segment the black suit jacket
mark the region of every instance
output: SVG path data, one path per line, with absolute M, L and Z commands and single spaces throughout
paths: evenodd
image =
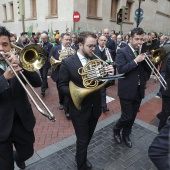
M 105 61 L 107 60 L 107 55 L 106 57 L 105 48 L 103 52 L 101 52 L 98 45 L 95 47 L 95 52 L 94 53 L 100 58 Z
M 34 117 L 30 102 L 29 101 L 26 93 L 16 77 L 13 78 L 8 81 L 5 79 L 3 75 L 4 71 L 0 68 L 0 142 L 5 141 L 9 136 L 12 129 L 13 122 L 14 116 L 14 112 L 16 112 L 20 118 L 23 125 L 28 131 L 32 131 L 34 127 L 35 123 L 35 117 Z M 37 72 L 32 72 L 24 71 L 23 73 L 31 84 L 32 86 L 36 87 L 40 87 L 41 85 L 41 80 Z
M 143 99 L 146 83 L 150 76 L 151 70 L 144 60 L 143 61 L 137 65 L 134 60 L 135 58 L 135 56 L 129 45 L 128 45 L 123 48 L 119 49 L 118 49 L 116 57 L 116 66 L 119 74 L 125 73 L 125 78 L 121 79 L 118 80 L 118 96 L 122 98 L 132 100 L 135 98 L 138 87 L 138 84 L 140 80 L 140 88 L 141 96 Z
M 109 37 L 107 40 L 106 47 L 108 48 L 113 60 L 115 60 L 116 52 L 116 44 L 114 40 L 113 40 Z
M 49 60 L 52 56 L 57 60 L 59 60 L 59 53 L 58 53 L 60 49 L 61 51 L 62 47 L 63 46 L 59 45 L 57 46 L 53 46 L 51 50 L 49 56 Z M 51 77 L 54 82 L 56 82 L 58 80 L 59 76 L 59 70 L 60 66 L 58 66 L 57 69 L 53 70 L 52 69 Z
M 74 55 L 69 57 L 63 60 L 59 71 L 59 91 L 69 98 L 69 103 L 68 101 L 69 109 L 69 113 L 79 122 L 88 120 L 89 116 L 90 118 L 91 111 L 91 109 L 97 119 L 101 114 L 101 107 L 100 90 L 99 90 L 95 92 L 91 93 L 85 97 L 83 101 L 82 100 L 81 110 L 76 109 L 75 105 L 74 105 L 70 95 L 69 85 L 69 81 L 71 81 L 76 85 L 79 87 L 84 88 L 83 84 L 82 83 L 82 78 L 78 73 L 78 69 L 83 66 L 82 65 L 77 55 L 77 54 Z
M 170 97 L 170 52 L 167 56 L 167 59 L 165 73 L 165 81 L 167 82 L 168 88 L 167 90 L 163 90 L 162 95 Z

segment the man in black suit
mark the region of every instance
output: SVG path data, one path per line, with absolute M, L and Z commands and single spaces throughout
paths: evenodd
M 162 95 L 162 109 L 161 111 L 157 116 L 160 120 L 158 128 L 158 132 L 159 131 L 165 126 L 167 120 L 170 115 L 170 44 L 168 44 L 164 45 L 161 49 L 163 49 L 166 53 L 165 59 L 163 60 L 164 62 L 162 67 L 164 67 L 161 69 L 164 69 L 164 77 L 163 77 L 165 80 L 167 84 L 168 89 L 164 89 L 163 86 L 161 91 Z
M 170 161 L 169 157 L 170 151 L 169 149 L 170 145 L 170 116 L 170 88 L 166 89 L 168 90 L 163 90 L 162 97 L 162 111 L 160 115 L 159 114 L 160 121 L 158 129 L 160 132 L 157 136 L 153 141 L 149 148 L 148 153 L 149 156 L 152 161 L 156 167 L 160 170 L 169 170 L 170 168 Z M 166 69 L 165 72 L 165 80 L 167 83 L 168 87 L 170 87 L 170 44 L 168 44 L 163 47 L 167 55 Z
M 55 45 L 52 49 L 49 56 L 51 58 L 52 56 L 57 60 L 59 61 L 59 55 L 60 57 L 59 53 L 60 51 L 66 49 L 64 48 L 70 47 L 71 39 L 70 34 L 66 33 L 62 33 L 64 34 L 61 34 L 61 45 L 56 46 Z M 70 118 L 69 111 L 67 105 L 67 98 L 65 98 L 65 97 L 58 89 L 59 98 L 59 102 L 60 104 L 59 109 L 62 110 L 64 109 L 66 117 L 69 118 Z M 54 82 L 56 82 L 57 90 L 58 88 L 59 74 L 60 64 L 54 71 L 52 68 L 52 72 L 51 77 Z
M 162 97 L 162 111 L 160 115 L 159 114 L 160 121 L 158 130 L 160 131 L 160 132 L 153 141 L 150 146 L 148 152 L 148 154 L 150 158 L 156 167 L 160 170 L 169 170 L 170 168 L 170 157 L 169 159 L 170 151 L 169 149 L 170 145 L 170 103 L 170 88 L 166 89 L 168 90 L 163 90 Z M 163 49 L 165 49 L 167 55 L 167 59 L 165 75 L 165 80 L 167 83 L 168 87 L 170 87 L 170 45 L 168 44 L 164 46 Z
M 29 101 L 26 93 L 24 89 L 21 84 L 15 76 L 13 71 L 11 69 L 6 63 L 1 55 L 0 60 L 0 170 L 10 170 L 14 169 L 14 159 L 19 168 L 24 169 L 25 167 L 25 161 L 33 155 L 34 150 L 33 146 L 34 142 L 34 134 L 33 130 L 35 123 L 35 118 Z M 37 72 L 30 72 L 21 69 L 18 57 L 13 54 L 9 53 L 11 48 L 10 43 L 10 34 L 5 27 L 0 26 L 0 52 L 4 54 L 7 58 L 18 75 L 21 70 L 32 86 L 37 87 L 41 87 L 41 80 Z M 15 147 L 16 151 L 13 151 L 13 146 Z
M 107 29 L 106 27 L 103 31 L 103 35 L 105 35 L 107 39 L 106 46 L 106 48 L 108 48 L 111 55 L 113 61 L 115 61 L 116 51 L 116 45 L 115 41 L 111 38 L 109 31 L 108 27 Z M 116 65 L 114 65 L 114 70 L 115 70 L 114 74 L 116 74 Z M 115 80 L 113 80 L 112 83 L 113 86 L 115 84 Z
M 81 32 L 78 37 L 78 40 L 79 48 L 76 54 L 67 58 L 63 60 L 60 68 L 59 79 L 59 91 L 69 98 L 69 102 L 68 102 L 71 119 L 74 127 L 77 139 L 76 146 L 76 153 L 77 169 L 80 170 L 84 170 L 88 168 L 92 169 L 92 167 L 91 163 L 87 160 L 87 149 L 94 132 L 97 123 L 100 115 L 101 115 L 101 105 L 100 90 L 93 92 L 86 96 L 82 102 L 81 109 L 79 110 L 76 108 L 72 100 L 70 95 L 69 82 L 71 81 L 76 85 L 82 88 L 84 88 L 82 78 L 78 72 L 79 68 L 86 65 L 88 59 L 95 59 L 97 58 L 93 56 L 92 52 L 94 52 L 96 44 L 96 40 L 97 36 L 94 33 L 90 32 Z M 108 68 L 111 75 L 113 75 L 114 70 L 112 66 L 110 65 L 109 64 Z
M 74 32 L 71 36 L 71 40 L 72 38 L 71 43 L 71 47 L 77 51 L 78 49 L 77 38 L 77 34 L 75 33 Z
M 116 66 L 119 74 L 124 73 L 125 73 L 125 78 L 123 79 L 119 79 L 118 82 L 118 94 L 120 101 L 121 109 L 122 113 L 120 118 L 116 124 L 113 129 L 114 131 L 114 137 L 117 143 L 121 143 L 123 137 L 124 142 L 127 146 L 131 148 L 132 147 L 132 143 L 129 137 L 131 133 L 132 127 L 133 124 L 140 106 L 142 98 L 144 98 L 144 94 L 146 83 L 150 76 L 151 70 L 144 60 L 146 56 L 143 54 L 138 55 L 137 52 L 139 51 L 141 44 L 142 46 L 143 40 L 144 32 L 142 28 L 134 28 L 131 32 L 130 42 L 126 47 L 122 48 L 117 51 L 116 60 Z M 122 129 L 122 138 L 121 139 L 120 132 Z
M 117 44 L 117 49 L 116 47 L 117 50 L 126 46 L 127 44 L 123 41 L 123 37 L 119 34 L 118 36 L 117 34 L 117 39 L 116 44 L 117 42 L 116 46 Z
M 98 38 L 98 44 L 95 49 L 95 54 L 102 59 L 102 60 L 107 61 L 108 58 L 107 57 L 105 47 L 106 49 L 106 43 L 107 39 L 106 36 L 102 35 L 99 37 Z M 100 90 L 101 94 L 101 101 L 103 112 L 104 113 L 108 112 L 109 110 L 108 106 L 107 108 L 106 97 L 106 87 L 102 87 Z
M 48 40 L 48 35 L 46 33 L 42 33 L 41 36 L 41 40 L 42 40 L 41 44 L 46 53 L 47 60 L 46 60 L 45 64 L 40 70 L 40 72 L 42 80 L 41 93 L 42 97 L 46 96 L 45 95 L 45 92 L 48 87 L 48 82 L 47 80 L 48 72 L 51 67 L 49 60 L 49 54 L 53 46 Z

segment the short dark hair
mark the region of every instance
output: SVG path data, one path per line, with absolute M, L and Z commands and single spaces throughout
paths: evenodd
M 61 35 L 61 39 L 63 39 L 66 34 L 66 36 L 70 36 L 70 34 L 69 33 L 62 33 Z
M 81 32 L 78 36 L 78 40 L 77 38 L 78 43 L 80 43 L 84 44 L 87 37 L 91 37 L 97 39 L 97 37 L 95 33 L 88 31 L 85 31 Z
M 131 37 L 134 37 L 135 34 L 140 35 L 144 34 L 144 30 L 142 28 L 138 27 L 136 29 L 135 27 L 132 31 L 131 29 Z
M 7 36 L 9 39 L 10 42 L 10 33 L 5 27 L 1 26 L 0 27 L 0 36 Z

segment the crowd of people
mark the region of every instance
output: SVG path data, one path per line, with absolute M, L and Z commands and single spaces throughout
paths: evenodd
M 99 90 L 92 92 L 84 98 L 81 104 L 81 109 L 77 108 L 71 96 L 69 84 L 71 82 L 79 87 L 84 88 L 82 77 L 78 72 L 78 69 L 96 58 L 95 54 L 104 62 L 107 69 L 107 76 L 113 76 L 116 74 L 124 74 L 125 78 L 118 79 L 118 93 L 121 109 L 121 115 L 113 128 L 114 139 L 118 145 L 124 141 L 127 147 L 132 148 L 132 142 L 130 136 L 135 119 L 140 107 L 141 101 L 144 97 L 147 82 L 152 74 L 152 70 L 145 60 L 147 54 L 141 53 L 141 45 L 146 42 L 151 42 L 156 39 L 153 51 L 160 48 L 164 50 L 166 55 L 162 61 L 156 64 L 168 85 L 170 85 L 170 37 L 167 35 L 159 34 L 152 32 L 148 34 L 140 27 L 132 29 L 128 34 L 124 36 L 106 28 L 100 33 L 95 30 L 94 32 L 84 31 L 78 34 L 74 33 L 64 33 L 60 34 L 58 30 L 54 31 L 54 36 L 50 37 L 47 31 L 32 33 L 32 37 L 29 38 L 26 32 L 21 33 L 19 39 L 16 34 L 8 31 L 5 27 L 0 26 L 0 102 L 0 122 L 0 164 L 3 170 L 9 170 L 14 169 L 14 160 L 19 168 L 25 169 L 25 161 L 32 156 L 34 151 L 33 147 L 34 141 L 34 132 L 35 118 L 29 101 L 26 93 L 20 84 L 11 67 L 11 65 L 18 75 L 20 75 L 21 70 L 34 87 L 41 87 L 41 96 L 46 97 L 46 90 L 49 86 L 47 77 L 50 72 L 52 80 L 56 83 L 56 90 L 58 91 L 59 105 L 59 109 L 64 111 L 66 117 L 71 120 L 77 137 L 75 158 L 77 163 L 77 170 L 91 169 L 92 165 L 87 158 L 87 150 L 99 118 L 102 112 L 105 113 L 109 111 L 106 99 L 107 86 L 116 84 L 114 79 L 108 85 L 102 86 Z M 158 129 L 160 133 L 154 140 L 149 149 L 149 156 L 158 169 L 166 170 L 170 169 L 169 158 L 169 135 L 170 125 L 168 117 L 170 116 L 170 91 L 160 87 L 159 93 L 162 98 L 162 111 L 156 116 L 161 120 Z M 22 48 L 30 44 L 39 44 L 45 51 L 47 60 L 39 72 L 30 72 L 21 68 L 21 62 L 15 50 L 11 44 L 14 44 Z M 57 66 L 51 69 L 51 59 L 57 60 Z M 10 67 L 4 60 L 6 56 L 11 64 Z M 68 55 L 64 56 L 68 49 L 70 50 Z

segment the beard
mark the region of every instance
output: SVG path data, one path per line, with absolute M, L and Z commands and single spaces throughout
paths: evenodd
M 85 57 L 88 58 L 92 58 L 94 55 L 91 53 L 95 51 L 90 52 L 86 52 L 83 47 L 82 51 Z

